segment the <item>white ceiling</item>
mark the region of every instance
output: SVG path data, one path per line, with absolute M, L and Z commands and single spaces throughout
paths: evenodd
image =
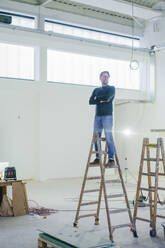
M 43 7 L 48 8 L 56 9 L 57 3 L 58 5 L 64 3 L 65 3 L 67 8 L 67 5 L 76 3 L 80 4 L 79 3 L 87 5 L 92 7 L 96 7 L 102 9 L 115 12 L 117 15 L 120 14 L 131 16 L 132 11 L 131 10 L 131 4 L 132 0 L 81 0 L 32 0 L 10 0 L 12 1 L 34 5 L 39 5 Z M 159 10 L 155 9 L 155 6 L 160 2 L 164 2 L 164 0 L 133 0 L 134 4 L 134 15 L 138 18 L 146 20 L 152 18 L 159 16 L 163 13 Z
M 133 0 L 133 3 L 137 5 L 144 6 L 150 8 L 154 8 L 155 5 L 159 2 L 161 1 L 159 0 Z M 129 3 L 132 3 L 132 0 L 117 0 L 117 1 Z
M 32 9 L 40 7 L 46 11 L 59 11 L 74 14 L 78 16 L 84 16 L 93 18 L 111 23 L 114 23 L 131 27 L 132 25 L 132 3 L 131 5 L 132 0 L 0 0 L 0 7 L 2 2 L 9 2 L 9 8 L 11 3 L 12 7 L 14 5 L 23 5 L 23 4 Z M 136 23 L 138 28 L 143 30 L 145 22 L 148 20 L 162 16 L 164 12 L 160 9 L 156 9 L 157 4 L 159 3 L 165 2 L 165 0 L 134 0 L 134 16 L 136 19 Z
M 132 12 L 131 0 L 122 0 L 124 1 L 118 0 L 75 0 L 73 1 L 77 2 L 82 3 L 90 5 L 108 10 L 114 11 L 114 12 L 123 14 L 131 16 Z M 155 2 L 157 2 L 157 0 L 134 0 L 134 16 L 145 20 L 159 16 L 162 14 L 161 11 L 153 9 L 152 7 Z

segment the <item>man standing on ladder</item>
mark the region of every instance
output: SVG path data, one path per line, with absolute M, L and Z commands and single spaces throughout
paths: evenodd
M 103 130 L 104 129 L 106 139 L 108 146 L 108 161 L 105 166 L 110 167 L 115 165 L 114 158 L 114 146 L 112 134 L 113 118 L 113 102 L 115 95 L 115 87 L 109 85 L 109 81 L 110 75 L 108 71 L 104 71 L 100 73 L 100 79 L 102 86 L 94 89 L 90 98 L 89 103 L 91 105 L 96 105 L 96 113 L 94 123 L 94 132 L 97 132 L 100 138 Z M 92 164 L 99 164 L 99 157 L 98 153 L 96 153 L 96 157 L 94 161 L 90 163 Z M 98 151 L 97 143 L 95 141 L 95 151 Z

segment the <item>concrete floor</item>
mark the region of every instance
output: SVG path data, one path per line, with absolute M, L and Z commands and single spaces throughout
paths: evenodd
M 79 229 L 72 228 L 72 224 L 74 219 L 79 193 L 81 186 L 82 179 L 59 179 L 57 180 L 49 180 L 42 182 L 30 182 L 27 184 L 28 196 L 29 200 L 34 200 L 35 202 L 29 201 L 30 206 L 36 206 L 36 202 L 45 207 L 53 208 L 58 210 L 58 212 L 47 217 L 47 219 L 37 216 L 9 217 L 0 217 L 0 248 L 36 248 L 37 246 L 38 229 L 45 231 L 59 238 L 64 239 L 81 248 L 93 247 L 99 244 L 109 243 L 108 238 L 108 232 L 104 207 L 104 203 L 102 204 L 102 208 L 100 216 L 100 225 L 97 226 L 93 225 L 94 221 L 92 217 L 83 219 L 79 221 Z M 164 248 L 165 246 L 163 231 L 161 224 L 163 221 L 162 219 L 158 221 L 157 230 L 157 237 L 152 239 L 149 235 L 149 227 L 148 223 L 137 221 L 137 229 L 139 238 L 134 238 L 128 228 L 119 229 L 114 232 L 114 237 L 117 247 L 126 248 Z M 113 225 L 124 223 L 128 223 L 128 217 L 126 213 L 112 215 L 112 221 Z M 136 189 L 136 184 L 127 183 L 126 185 L 129 198 L 132 202 L 134 198 Z M 110 202 L 112 208 L 117 208 L 124 207 L 124 203 L 122 199 L 119 198 Z M 120 193 L 121 191 L 119 184 L 112 184 L 108 191 L 113 192 Z M 148 213 L 148 208 L 141 208 L 138 215 L 147 217 Z M 96 193 L 87 194 L 84 200 L 87 201 L 91 199 L 95 200 L 97 195 Z M 92 182 L 90 187 L 97 188 L 98 182 Z M 165 208 L 161 207 L 159 210 L 161 214 L 165 214 Z M 93 207 L 87 208 L 91 210 L 96 208 Z

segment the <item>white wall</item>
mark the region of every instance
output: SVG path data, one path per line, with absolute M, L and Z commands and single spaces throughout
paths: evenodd
M 94 107 L 89 107 L 88 104 L 89 97 L 93 89 L 92 87 L 49 83 L 44 83 L 7 79 L 0 79 L 0 125 L 1 129 L 0 138 L 0 149 L 1 151 L 0 162 L 9 162 L 17 168 L 18 177 L 27 178 L 36 178 L 45 179 L 49 178 L 70 177 L 82 176 L 87 159 L 92 134 L 93 126 Z
M 156 45 L 165 47 L 165 15 L 161 16 L 163 17 L 152 19 L 146 23 L 146 27 L 145 30 L 144 35 L 141 40 L 141 45 L 142 47 L 146 47 L 150 48 L 152 45 Z M 151 38 L 148 38 L 149 37 Z
M 116 122 L 116 135 L 117 147 L 119 152 L 121 163 L 122 168 L 128 167 L 130 171 L 137 171 L 139 167 L 140 157 L 142 145 L 142 141 L 143 137 L 151 137 L 154 142 L 157 136 L 157 135 L 165 137 L 165 133 L 155 134 L 151 133 L 149 129 L 165 129 L 165 117 L 164 113 L 165 99 L 165 92 L 164 70 L 165 50 L 157 53 L 156 59 L 157 63 L 156 68 L 156 101 L 153 103 L 131 103 L 123 105 L 118 105 L 115 112 Z M 130 129 L 135 135 L 125 136 L 120 132 L 126 129 Z M 127 161 L 125 161 L 125 157 L 127 157 Z
M 1 79 L 0 82 L 0 147 L 0 161 L 2 162 L 6 161 L 10 162 L 10 165 L 16 166 L 18 175 L 18 177 L 22 176 L 24 178 L 30 178 L 35 175 L 39 165 L 39 139 L 38 141 L 39 133 L 39 96 L 38 91 L 35 84 L 33 84 L 30 82 L 22 82 L 18 80 L 9 80 Z

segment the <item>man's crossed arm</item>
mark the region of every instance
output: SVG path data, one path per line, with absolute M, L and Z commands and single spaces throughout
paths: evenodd
M 113 88 L 107 90 L 107 92 L 105 92 L 105 94 L 101 96 L 97 96 L 96 94 L 96 90 L 94 90 L 90 98 L 89 103 L 91 105 L 103 103 L 108 103 L 115 95 L 115 87 L 111 87 Z

